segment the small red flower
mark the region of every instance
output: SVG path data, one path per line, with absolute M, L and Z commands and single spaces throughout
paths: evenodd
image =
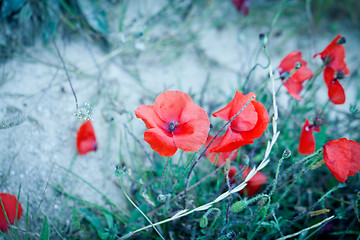
M 319 132 L 320 130 L 319 126 L 317 126 L 310 124 L 308 119 L 307 118 L 303 127 L 300 135 L 300 139 L 298 149 L 299 153 L 304 154 L 302 155 L 312 154 L 315 150 L 316 146 L 313 131 Z
M 280 74 L 281 79 L 284 80 L 287 76 L 289 74 L 295 69 L 295 65 L 297 62 L 302 66 L 294 72 L 286 81 L 284 84 L 289 94 L 294 98 L 300 101 L 303 99 L 299 95 L 299 94 L 303 88 L 302 83 L 307 80 L 312 78 L 313 74 L 312 70 L 307 67 L 307 63 L 302 58 L 302 53 L 299 51 L 293 51 L 284 58 L 281 62 L 278 69 Z
M 251 3 L 250 0 L 232 0 L 233 5 L 237 8 L 237 10 L 243 14 L 245 16 L 247 16 L 249 13 L 249 8 Z
M 162 156 L 165 157 L 173 156 L 179 147 L 182 151 L 198 151 L 202 145 L 206 142 L 210 125 L 209 119 L 205 111 L 199 106 L 193 103 L 192 99 L 185 93 L 180 91 L 165 91 L 156 98 L 153 105 L 140 105 L 135 111 L 136 118 L 141 118 L 145 123 L 148 129 L 144 134 L 144 140 L 150 144 L 151 148 Z
M 326 84 L 328 88 L 328 93 L 329 99 L 332 103 L 337 104 L 344 104 L 346 100 L 346 98 L 344 90 L 342 86 L 339 81 L 343 76 L 340 72 L 340 75 L 336 74 L 334 69 L 327 66 L 324 70 L 324 79 Z
M 254 143 L 253 139 L 259 138 L 266 129 L 268 124 L 269 120 L 268 114 L 264 106 L 259 102 L 253 99 L 246 107 L 231 123 L 221 141 L 219 145 L 215 147 L 210 150 L 212 152 L 229 152 L 234 150 L 242 146 L 249 144 Z M 235 95 L 232 101 L 229 102 L 226 107 L 212 114 L 214 117 L 218 117 L 226 121 L 228 121 L 239 112 L 251 97 L 256 95 L 254 93 L 250 93 L 244 96 L 240 91 L 236 91 Z
M 80 155 L 84 155 L 90 151 L 96 151 L 97 149 L 97 144 L 94 130 L 92 124 L 90 120 L 88 120 L 82 124 L 77 133 L 77 140 L 76 145 L 77 143 L 77 149 Z
M 10 224 L 13 225 L 15 221 L 15 217 L 17 216 L 17 221 L 18 220 L 19 220 L 22 214 L 22 207 L 20 203 L 15 196 L 10 194 L 4 193 L 0 193 L 0 198 L 4 208 L 3 210 L 1 203 L 0 206 L 0 231 L 4 231 L 9 227 L 6 219 L 6 216 L 9 221 Z M 5 208 L 5 211 L 6 215 L 5 217 L 4 211 Z M 17 215 L 16 214 L 16 207 L 17 209 Z
M 228 158 L 230 158 L 230 161 L 232 161 L 236 159 L 236 156 L 238 152 L 238 150 L 236 150 L 228 152 L 224 152 L 218 153 L 220 154 L 210 152 L 210 149 L 219 145 L 222 140 L 223 136 L 218 136 L 206 151 L 205 154 L 205 155 L 209 160 L 212 164 L 217 159 L 216 163 L 215 164 L 216 166 L 220 166 L 225 163 Z M 206 140 L 205 146 L 207 146 L 211 141 L 214 137 L 213 135 L 209 135 L 207 141 Z
M 341 37 L 341 35 L 337 35 L 337 37 L 333 39 L 331 43 L 321 52 L 314 55 L 315 58 L 318 55 L 320 55 L 322 59 L 326 66 L 331 68 L 336 72 L 342 72 L 344 76 L 345 75 L 349 74 L 350 72 L 344 60 L 345 56 L 345 49 L 343 45 L 345 42 L 345 38 Z
M 239 191 L 249 197 L 253 197 L 267 181 L 268 180 L 266 176 L 262 173 L 261 172 L 257 172 L 247 183 L 247 186 L 241 191 Z M 237 169 L 233 166 L 231 166 L 228 175 L 232 185 L 233 184 L 235 183 L 235 181 L 234 177 L 237 172 Z M 245 179 L 248 174 L 251 170 L 251 168 L 249 167 L 245 169 L 242 175 L 242 178 Z
M 323 146 L 323 156 L 325 163 L 331 172 L 337 180 L 341 182 L 345 182 L 348 176 L 352 176 L 359 172 L 360 168 L 360 144 L 354 141 L 344 138 L 334 140 L 327 143 Z

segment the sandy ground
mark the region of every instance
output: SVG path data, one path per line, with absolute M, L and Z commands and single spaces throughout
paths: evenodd
M 34 224 L 43 211 L 54 224 L 59 219 L 69 224 L 72 203 L 55 192 L 52 187 L 63 184 L 65 190 L 80 198 L 99 204 L 105 203 L 101 196 L 79 179 L 66 172 L 63 168 L 68 169 L 99 189 L 122 209 L 127 209 L 127 203 L 113 175 L 115 166 L 119 163 L 118 151 L 122 149 L 125 161 L 129 168 L 136 168 L 140 164 L 129 154 L 133 148 L 133 139 L 122 126 L 126 123 L 141 140 L 145 125 L 139 120 L 134 118 L 134 111 L 139 104 L 152 104 L 154 97 L 165 90 L 181 90 L 193 96 L 195 102 L 199 103 L 202 89 L 209 78 L 203 101 L 216 103 L 227 100 L 238 87 L 238 74 L 244 78 L 254 63 L 256 53 L 259 49 L 258 34 L 267 29 L 266 25 L 254 27 L 243 25 L 229 24 L 221 30 L 205 25 L 198 33 L 198 39 L 195 44 L 187 44 L 181 48 L 181 56 L 172 58 L 173 46 L 157 50 L 152 49 L 151 38 L 158 38 L 158 31 L 134 40 L 132 33 L 136 31 L 137 26 L 122 35 L 111 36 L 116 40 L 123 39 L 109 52 L 104 52 L 96 45 L 79 38 L 63 41 L 57 38 L 57 43 L 69 70 L 71 78 L 80 106 L 89 102 L 93 107 L 93 122 L 99 147 L 97 151 L 83 156 L 76 155 L 77 151 L 75 146 L 77 129 L 82 123 L 74 116 L 75 102 L 63 69 L 52 45 L 45 46 L 40 43 L 26 49 L 25 53 L 16 56 L 1 66 L 3 78 L 0 84 L 0 120 L 18 118 L 19 125 L 0 130 L 0 176 L 6 176 L 6 180 L 0 183 L 0 191 L 16 194 L 21 184 L 21 193 L 20 200 L 24 207 L 29 196 L 30 210 L 33 214 Z M 337 33 L 325 33 L 315 37 L 315 47 L 310 34 L 301 36 L 284 31 L 281 35 L 270 40 L 269 47 L 274 70 L 283 57 L 291 51 L 300 49 L 313 70 L 321 64 L 319 59 L 312 60 L 312 55 L 321 50 L 335 37 Z M 356 34 L 346 30 L 340 33 L 347 37 L 346 47 L 348 51 L 347 60 L 350 69 L 358 68 L 360 44 Z M 346 104 L 338 108 L 349 109 L 349 104 L 355 102 L 355 87 L 358 82 L 352 81 L 344 85 L 348 100 Z M 279 107 L 285 108 L 290 97 L 282 88 L 279 99 Z M 131 5 L 133 9 L 127 17 L 128 23 L 141 9 Z M 258 70 L 254 76 L 262 81 L 267 76 L 267 71 Z M 132 42 L 125 48 L 137 53 L 124 55 L 125 43 Z M 198 53 L 199 48 L 206 55 L 205 60 L 201 59 Z M 138 80 L 130 73 L 138 70 Z M 113 109 L 129 113 L 120 115 Z M 264 62 L 264 55 L 260 54 L 260 61 Z M 130 150 L 123 142 L 129 141 Z M 320 95 L 326 97 L 326 88 Z M 108 122 L 108 117 L 114 117 L 114 121 Z M 12 161 L 12 166 L 8 176 L 6 175 Z M 146 149 L 150 152 L 150 147 L 144 142 Z M 99 98 L 97 93 L 100 88 L 102 92 Z M 323 81 L 321 75 L 317 81 Z M 41 201 L 41 210 L 37 209 Z M 209 64 L 209 59 L 216 62 Z M 152 9 L 155 13 L 159 8 Z

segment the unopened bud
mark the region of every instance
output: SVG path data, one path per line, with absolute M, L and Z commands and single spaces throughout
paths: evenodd
M 295 65 L 295 69 L 297 70 L 301 68 L 302 66 L 300 62 L 296 62 Z
M 268 40 L 267 36 L 263 33 L 261 33 L 260 32 L 259 37 L 260 42 L 263 46 L 264 48 L 266 45 Z
M 283 152 L 282 158 L 285 159 L 289 158 L 291 155 L 291 151 L 289 149 L 285 149 Z

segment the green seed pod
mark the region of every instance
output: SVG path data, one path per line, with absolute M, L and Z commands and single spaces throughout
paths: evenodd
M 247 201 L 241 200 L 243 201 L 238 201 L 233 204 L 230 208 L 230 212 L 231 211 L 235 213 L 242 211 L 247 205 Z
M 208 224 L 208 220 L 206 216 L 205 215 L 201 217 L 203 218 L 200 219 L 200 226 L 201 228 L 205 228 Z

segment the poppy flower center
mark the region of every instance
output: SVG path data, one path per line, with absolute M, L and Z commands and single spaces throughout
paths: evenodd
M 306 126 L 305 129 L 306 131 L 310 131 L 313 126 L 314 125 L 308 125 L 310 126 Z
M 345 77 L 345 73 L 343 71 L 340 71 L 336 72 L 335 78 L 338 79 L 343 79 Z
M 179 124 L 179 122 L 178 121 L 174 122 L 176 121 L 171 121 L 168 126 L 168 131 L 172 134 L 173 134 L 176 128 Z

